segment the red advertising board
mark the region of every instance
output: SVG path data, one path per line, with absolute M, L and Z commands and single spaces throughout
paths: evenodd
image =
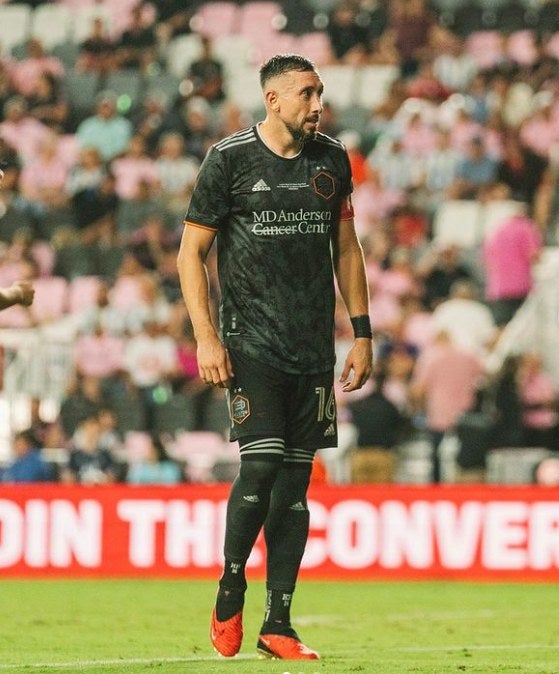
M 302 570 L 303 577 L 322 579 L 416 579 L 559 580 L 559 503 L 555 489 L 531 487 L 454 486 L 428 487 L 383 486 L 341 487 L 312 486 L 309 496 L 311 527 Z M 225 508 L 229 485 L 165 487 L 75 487 L 39 485 L 0 487 L 0 574 L 4 577 L 50 577 L 165 576 L 215 578 L 220 574 Z M 264 577 L 265 548 L 259 540 L 248 564 L 253 577 Z

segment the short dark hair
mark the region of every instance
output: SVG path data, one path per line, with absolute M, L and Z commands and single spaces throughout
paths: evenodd
M 260 72 L 260 82 L 263 89 L 267 81 L 273 77 L 278 76 L 291 71 L 315 71 L 316 67 L 312 61 L 298 54 L 276 54 L 261 65 Z

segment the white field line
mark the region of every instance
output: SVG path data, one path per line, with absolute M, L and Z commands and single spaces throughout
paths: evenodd
M 413 647 L 401 647 L 389 649 L 394 652 L 407 653 L 449 652 L 447 651 L 498 651 L 521 650 L 559 650 L 559 643 L 553 644 L 546 644 L 533 643 L 529 644 L 510 644 L 488 645 L 459 645 L 437 646 Z
M 81 660 L 62 662 L 20 663 L 16 664 L 0 663 L 0 670 L 6 671 L 25 668 L 30 669 L 71 668 L 109 667 L 115 665 L 147 665 L 178 664 L 194 662 L 235 662 L 241 660 L 253 660 L 259 657 L 255 654 L 240 654 L 231 658 L 224 658 L 217 655 L 199 656 L 168 658 L 123 658 L 91 660 Z

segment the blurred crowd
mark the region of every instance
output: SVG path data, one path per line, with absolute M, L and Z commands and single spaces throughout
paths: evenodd
M 488 358 L 501 334 L 533 288 L 533 269 L 545 245 L 557 244 L 559 107 L 558 3 L 498 3 L 489 17 L 481 2 L 428 3 L 423 0 L 341 0 L 337 2 L 282 3 L 284 31 L 309 29 L 327 39 L 328 50 L 319 66 L 345 65 L 349 68 L 392 67 L 396 74 L 379 103 L 363 111 L 358 125 L 354 110 L 339 109 L 325 92 L 322 131 L 345 141 L 353 168 L 356 225 L 366 256 L 376 348 L 376 374 L 362 394 L 338 399 L 340 419 L 355 429 L 349 479 L 355 482 L 395 480 L 397 444 L 417 433 L 425 434 L 436 450 L 447 434 L 458 431 L 466 414 L 483 412 L 490 420 L 485 447 L 536 446 L 559 452 L 558 389 L 537 349 L 513 355 L 498 372 L 488 370 Z M 258 120 L 258 113 L 230 101 L 225 64 L 215 55 L 213 39 L 203 35 L 201 49 L 171 91 L 157 87 L 166 75 L 166 49 L 177 37 L 196 31 L 195 15 L 202 3 L 163 1 L 132 3 L 120 34 L 109 33 L 102 18 L 92 17 L 90 35 L 75 48 L 74 60 L 66 62 L 31 36 L 17 53 L 0 52 L 0 164 L 6 175 L 0 190 L 0 287 L 18 279 L 31 279 L 39 288 L 33 308 L 12 307 L 0 314 L 0 328 L 33 328 L 57 322 L 75 337 L 73 351 L 75 375 L 61 399 L 56 419 L 43 421 L 40 400 L 33 400 L 30 427 L 17 432 L 13 442 L 14 461 L 3 469 L 3 481 L 61 480 L 67 482 L 161 481 L 173 484 L 193 477 L 168 451 L 181 431 L 227 434 L 228 418 L 222 393 L 207 390 L 198 379 L 195 345 L 182 299 L 175 260 L 185 212 L 198 169 L 208 148 L 218 139 Z M 512 201 L 516 208 L 476 246 L 465 248 L 435 236 L 434 224 L 442 205 L 459 200 L 487 204 Z M 142 80 L 145 94 L 135 106 L 103 84 L 118 72 L 135 72 Z M 73 75 L 94 72 L 102 83 L 89 106 L 77 105 L 65 84 Z M 150 440 L 141 462 L 128 462 L 126 436 L 141 430 Z M 337 323 L 340 362 L 351 335 L 351 326 L 341 318 Z M 462 467 L 480 480 L 484 460 Z M 41 456 L 42 450 L 64 450 L 55 463 Z M 434 450 L 432 480 L 442 479 Z M 209 267 L 215 281 L 215 260 Z

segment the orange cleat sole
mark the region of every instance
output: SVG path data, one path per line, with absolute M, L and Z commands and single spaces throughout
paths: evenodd
M 273 659 L 302 660 L 315 660 L 320 659 L 319 654 L 306 646 L 296 638 L 281 635 L 271 634 L 260 634 L 257 645 L 257 651 L 262 658 Z

